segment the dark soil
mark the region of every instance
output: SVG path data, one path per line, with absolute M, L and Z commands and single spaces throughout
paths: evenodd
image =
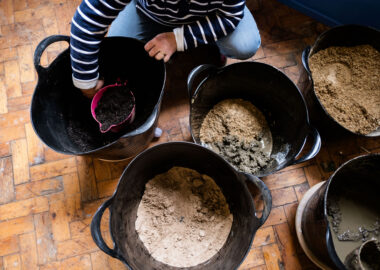
M 95 110 L 96 115 L 98 122 L 102 123 L 101 130 L 103 131 L 107 130 L 110 126 L 114 124 L 118 124 L 125 120 L 130 114 L 135 104 L 130 89 L 126 86 L 116 86 L 111 88 L 107 89 L 99 101 L 98 105 Z
M 98 126 L 88 125 L 86 124 L 89 122 L 77 120 L 71 119 L 68 123 L 67 130 L 70 140 L 79 148 L 81 152 L 87 152 L 108 144 L 115 141 L 120 135 L 116 133 L 105 133 L 103 134 L 99 132 Z
M 99 125 L 92 117 L 90 108 L 91 104 L 91 100 L 85 97 L 78 91 L 78 95 L 73 95 L 73 102 L 66 107 L 66 111 L 63 112 L 65 116 L 65 124 L 67 131 L 67 136 L 73 147 L 72 151 L 81 153 L 91 151 L 115 141 L 124 133 L 116 133 L 112 132 L 102 133 L 99 130 Z

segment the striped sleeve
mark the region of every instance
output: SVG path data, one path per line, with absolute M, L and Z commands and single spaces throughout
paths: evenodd
M 83 0 L 72 19 L 70 45 L 71 63 L 73 74 L 73 82 L 76 87 L 83 89 L 89 89 L 95 86 L 99 76 L 98 71 L 98 57 L 99 45 L 107 32 L 109 26 L 121 10 L 127 5 L 130 0 Z
M 193 23 L 185 25 L 183 30 L 184 34 L 184 39 L 185 49 L 193 48 L 198 46 L 200 44 L 205 44 L 214 43 L 221 38 L 226 36 L 234 30 L 242 19 L 244 14 L 245 0 L 225 0 L 221 7 L 214 13 L 203 18 Z

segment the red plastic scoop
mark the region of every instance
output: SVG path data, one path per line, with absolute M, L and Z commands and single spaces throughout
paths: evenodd
M 100 132 L 105 133 L 111 130 L 113 132 L 118 132 L 122 130 L 123 128 L 132 123 L 135 117 L 135 98 L 132 92 L 131 90 L 130 92 L 130 96 L 131 94 L 133 105 L 133 107 L 131 111 L 127 116 L 125 119 L 118 123 L 112 124 L 106 129 L 104 130 L 103 131 L 102 126 L 103 125 L 97 118 L 95 109 L 98 107 L 99 102 L 103 96 L 104 93 L 108 90 L 117 87 L 125 87 L 126 83 L 117 83 L 115 84 L 106 86 L 99 90 L 95 95 L 92 100 L 91 107 L 91 112 L 93 117 L 99 124 Z

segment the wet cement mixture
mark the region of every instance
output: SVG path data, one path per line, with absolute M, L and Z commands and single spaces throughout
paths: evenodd
M 373 223 L 368 226 L 362 225 L 364 226 L 358 226 L 356 230 L 349 229 L 342 231 L 340 230 L 340 226 L 342 222 L 342 213 L 340 203 L 345 203 L 345 199 L 340 200 L 336 197 L 332 197 L 329 201 L 328 208 L 327 208 L 329 217 L 332 217 L 331 221 L 333 230 L 336 236 L 339 241 L 366 241 L 370 239 L 374 236 L 379 236 L 380 230 L 380 217 L 373 221 Z M 342 206 L 345 207 L 347 206 Z
M 262 148 L 260 141 L 254 139 L 249 142 L 241 140 L 236 136 L 229 135 L 222 138 L 222 142 L 214 142 L 209 144 L 215 152 L 225 157 L 225 159 L 231 163 L 234 167 L 241 171 L 249 173 L 255 173 L 260 170 L 264 169 L 269 163 L 272 159 Z
M 347 187 L 340 187 L 340 191 L 334 194 L 329 195 L 327 203 L 327 213 L 329 217 L 329 224 L 330 228 L 333 232 L 333 241 L 335 249 L 339 258 L 344 262 L 352 251 L 360 247 L 365 242 L 372 239 L 380 240 L 380 214 L 378 210 L 378 206 L 373 203 L 377 201 L 372 195 L 374 194 L 364 194 L 363 190 L 355 190 L 352 185 L 348 184 Z
M 268 166 L 274 160 L 270 156 L 272 148 L 272 138 L 269 126 L 262 112 L 250 102 L 242 99 L 226 99 L 215 105 L 208 113 L 202 123 L 200 131 L 200 140 L 202 144 L 210 148 L 221 155 L 233 165 L 237 169 L 244 172 L 254 174 Z
M 369 45 L 361 45 L 353 47 L 332 47 L 319 51 L 311 56 L 309 60 L 309 64 L 313 79 L 315 92 L 317 96 L 330 116 L 343 126 L 352 132 L 366 135 L 376 130 L 380 125 L 380 52 Z
M 161 262 L 176 267 L 191 267 L 206 261 L 216 254 L 223 246 L 227 239 L 230 232 L 234 216 L 230 212 L 229 207 L 222 192 L 213 179 L 206 175 L 202 175 L 194 170 L 181 167 L 174 167 L 165 173 L 157 175 L 146 183 L 144 194 L 138 208 L 135 226 L 139 236 L 152 257 Z
M 96 117 L 99 122 L 102 123 L 101 130 L 103 131 L 107 130 L 110 126 L 114 124 L 118 124 L 125 120 L 131 113 L 135 104 L 133 96 L 130 89 L 126 86 L 116 86 L 108 89 L 104 92 L 95 110 Z

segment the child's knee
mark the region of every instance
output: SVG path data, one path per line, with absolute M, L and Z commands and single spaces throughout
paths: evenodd
M 253 36 L 249 39 L 246 39 L 245 42 L 240 43 L 237 47 L 235 53 L 236 54 L 231 57 L 238 59 L 243 60 L 250 58 L 255 55 L 261 44 L 261 38 L 259 34 Z

